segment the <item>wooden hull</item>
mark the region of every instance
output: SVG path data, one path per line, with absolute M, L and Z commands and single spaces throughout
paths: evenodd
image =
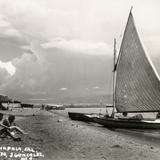
M 94 114 L 77 113 L 78 112 L 68 112 L 68 114 L 70 118 L 70 119 L 80 121 L 88 122 L 92 122 L 95 120 L 93 120 L 96 116 L 93 115 Z M 94 116 L 92 116 L 92 117 L 88 115 L 92 115 Z
M 143 121 L 137 120 L 122 119 L 106 118 L 99 118 L 95 117 L 94 119 L 94 123 L 95 122 L 104 126 L 108 128 L 117 128 L 132 129 L 160 129 L 160 122 L 153 121 L 149 121 L 141 120 Z

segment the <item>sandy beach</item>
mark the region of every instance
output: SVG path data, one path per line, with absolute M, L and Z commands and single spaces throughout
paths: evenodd
M 103 127 L 96 124 L 88 124 L 83 122 L 79 122 L 70 120 L 67 116 L 67 111 L 56 111 L 51 113 L 46 111 L 39 111 L 34 115 L 30 116 L 26 116 L 20 119 L 21 120 L 17 119 L 17 125 L 24 129 L 29 134 L 22 136 L 22 142 L 15 142 L 11 139 L 1 139 L 1 146 L 8 147 L 6 146 L 15 147 L 19 147 L 23 149 L 26 147 L 28 147 L 36 151 L 42 154 L 31 158 L 38 160 L 137 160 L 160 160 L 160 146 L 158 142 L 160 142 L 160 134 L 157 132 L 154 134 L 146 132 L 147 133 L 132 131 L 124 131 L 126 130 L 118 131 L 114 131 Z M 23 158 L 17 158 L 3 157 L 2 155 L 1 159 L 8 159 L 23 160 Z

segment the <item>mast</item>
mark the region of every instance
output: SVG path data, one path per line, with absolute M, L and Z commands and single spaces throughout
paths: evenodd
M 113 63 L 113 108 L 112 115 L 111 115 L 114 119 L 115 110 L 116 112 L 115 105 L 115 80 L 116 66 L 116 40 L 114 37 L 114 50 Z

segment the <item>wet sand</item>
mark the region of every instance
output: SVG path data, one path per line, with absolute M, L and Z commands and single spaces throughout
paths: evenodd
M 100 126 L 93 124 L 89 124 L 70 120 L 66 115 L 66 111 L 58 111 L 51 113 L 44 111 L 40 111 L 34 116 L 26 117 L 16 122 L 19 126 L 29 133 L 28 135 L 22 136 L 22 142 L 15 142 L 10 139 L 1 139 L 1 146 L 18 146 L 22 148 L 26 147 L 30 147 L 34 149 L 43 153 L 45 157 L 38 157 L 34 159 L 39 160 L 87 160 L 153 160 L 160 160 L 160 145 L 152 143 L 152 142 L 139 138 L 139 136 L 135 136 L 136 134 L 131 135 L 126 132 L 128 131 L 117 131 L 109 130 Z M 142 135 L 141 133 L 137 135 Z

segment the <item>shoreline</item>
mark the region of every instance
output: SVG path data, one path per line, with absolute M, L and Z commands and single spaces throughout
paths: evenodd
M 40 111 L 36 116 L 26 117 L 22 119 L 17 121 L 17 124 L 23 129 L 30 134 L 28 135 L 22 136 L 22 142 L 15 142 L 10 139 L 5 139 L 1 141 L 1 146 L 12 146 L 24 148 L 25 147 L 29 147 L 41 152 L 44 154 L 44 158 L 40 157 L 35 158 L 35 160 L 54 160 L 52 159 L 61 160 L 75 160 L 79 159 L 88 160 L 133 160 L 137 159 L 142 160 L 152 160 L 150 159 L 159 160 L 160 158 L 160 146 L 147 143 L 147 144 L 142 143 L 142 141 L 128 135 L 99 126 L 88 124 L 83 122 L 75 121 L 70 120 L 69 118 L 63 115 L 64 111 L 57 111 L 54 113 L 50 113 L 46 111 Z M 61 114 L 56 114 L 58 112 Z

